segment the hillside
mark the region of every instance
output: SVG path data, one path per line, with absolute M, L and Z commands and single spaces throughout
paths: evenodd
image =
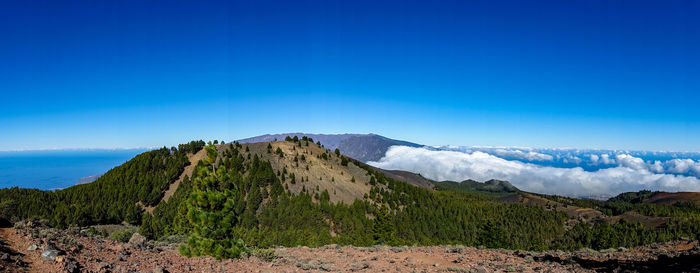
M 520 190 L 508 182 L 499 180 L 490 180 L 482 183 L 477 181 L 471 180 L 467 180 L 460 182 L 446 181 L 438 182 L 434 182 L 437 188 L 441 190 L 466 191 L 471 191 L 493 193 L 504 193 L 502 194 L 515 193 L 520 192 Z
M 429 245 L 452 244 L 526 250 L 542 250 L 553 249 L 574 250 L 586 247 L 596 249 L 628 247 L 683 238 L 698 238 L 700 234 L 700 210 L 696 205 L 679 202 L 672 205 L 618 201 L 605 202 L 523 193 L 505 181 L 493 180 L 481 183 L 475 181 L 434 183 L 436 191 L 424 183 L 429 182 L 417 174 L 377 169 L 344 155 L 341 150 L 330 150 L 305 136 L 270 142 L 211 144 L 200 142 L 147 152 L 108 172 L 95 182 L 55 192 L 19 189 L 0 190 L 0 218 L 14 222 L 24 219 L 44 218 L 51 227 L 92 226 L 105 231 L 99 224 L 117 224 L 130 223 L 138 226 L 139 233 L 152 240 L 187 237 L 178 250 L 185 256 L 239 257 L 255 249 L 276 246 L 320 246 L 330 244 L 369 246 L 377 244 L 400 245 Z M 143 204 L 148 210 L 143 210 L 136 204 Z
M 656 192 L 648 191 L 630 192 L 622 193 L 615 197 L 609 199 L 608 201 L 615 202 L 627 202 L 637 204 L 643 203 L 646 204 L 667 204 L 672 205 L 681 202 L 687 202 L 700 203 L 700 192 L 680 192 L 674 193 L 654 191 Z
M 331 193 L 331 202 L 343 201 L 350 204 L 356 199 L 362 199 L 365 193 L 369 193 L 369 177 L 366 170 L 360 168 L 349 159 L 354 157 L 349 154 L 367 153 L 367 148 L 377 142 L 373 140 L 383 141 L 387 138 L 376 135 L 359 135 L 355 134 L 333 135 L 309 135 L 314 141 L 321 142 L 322 146 L 314 145 L 295 145 L 287 141 L 281 141 L 290 136 L 299 138 L 307 135 L 296 134 L 268 135 L 242 140 L 242 145 L 250 150 L 250 153 L 259 155 L 261 159 L 270 161 L 274 169 L 279 170 L 287 169 L 291 173 L 299 180 L 303 177 L 310 187 L 314 189 L 318 186 L 320 191 L 327 190 Z M 373 169 L 381 172 L 393 179 L 428 189 L 434 189 L 433 183 L 419 175 L 410 172 L 395 170 L 388 170 L 372 167 Z M 343 167 L 341 158 L 334 153 L 335 149 L 339 150 L 343 156 L 348 157 L 349 164 Z M 290 184 L 290 188 L 295 194 L 299 193 L 304 186 L 300 184 Z M 279 147 L 285 156 L 281 157 L 275 153 L 267 153 L 268 142 L 271 146 L 271 151 L 275 151 Z M 317 157 L 325 153 L 330 160 L 323 160 Z M 387 143 L 406 143 L 387 139 Z M 320 141 L 312 136 L 322 136 Z M 219 149 L 225 148 L 225 145 L 219 145 Z M 301 155 L 304 155 L 305 160 L 301 160 Z M 350 149 L 349 153 L 342 148 Z M 280 141 L 272 141 L 276 138 Z M 296 156 L 297 161 L 293 161 Z
M 180 184 L 184 179 L 192 176 L 196 164 L 206 156 L 206 152 L 204 150 L 200 150 L 195 152 L 186 154 L 187 158 L 188 164 L 180 174 L 177 179 L 169 183 L 167 188 L 164 192 L 162 197 L 158 203 L 148 206 L 144 206 L 141 202 L 137 203 L 147 212 L 150 213 L 154 210 L 156 205 L 162 202 L 166 202 L 173 196 L 175 192 L 179 187 Z
M 297 143 L 285 141 L 253 143 L 243 144 L 243 149 L 245 156 L 249 154 L 258 155 L 260 159 L 271 163 L 273 169 L 282 172 L 286 171 L 284 177 L 280 175 L 288 190 L 294 194 L 300 194 L 304 188 L 313 193 L 320 193 L 327 190 L 330 195 L 330 201 L 334 203 L 341 201 L 350 204 L 357 200 L 362 200 L 365 194 L 369 194 L 371 188 L 369 184 L 370 178 L 366 171 L 349 161 L 343 166 L 341 158 L 332 151 L 312 143 L 301 145 Z M 226 145 L 221 145 L 217 148 L 222 152 L 227 149 Z M 268 144 L 270 148 L 268 153 Z
M 630 223 L 640 224 L 650 229 L 658 229 L 664 226 L 672 218 L 666 215 L 685 215 L 688 211 L 684 208 L 664 205 L 660 206 L 652 205 L 653 206 L 636 205 L 632 203 L 625 203 L 618 200 L 611 199 L 611 201 L 580 200 L 566 197 L 542 195 L 522 192 L 520 194 L 504 196 L 494 200 L 498 202 L 523 204 L 566 213 L 569 219 L 566 226 L 567 230 L 578 224 L 593 224 L 603 222 L 610 224 L 616 224 L 623 220 Z
M 647 199 L 643 201 L 643 203 L 652 204 L 675 204 L 679 202 L 691 202 L 700 203 L 700 192 L 679 192 L 675 193 L 661 192 L 657 192 Z
M 174 245 L 155 242 L 148 242 L 142 245 L 112 241 L 100 236 L 74 230 L 54 230 L 38 224 L 27 225 L 21 221 L 16 228 L 0 228 L 0 258 L 8 253 L 7 259 L 0 259 L 0 271 L 7 272 L 315 272 L 578 272 L 699 272 L 700 266 L 696 261 L 700 256 L 700 247 L 697 240 L 683 240 L 632 248 L 601 251 L 585 250 L 573 252 L 551 251 L 538 252 L 468 247 L 459 245 L 447 246 L 427 246 L 393 247 L 384 246 L 362 247 L 331 245 L 316 248 L 296 247 L 277 247 L 235 260 L 217 260 L 210 257 L 185 257 L 180 255 Z M 41 258 L 43 248 L 53 248 L 65 252 L 58 261 Z M 29 250 L 32 245 L 37 246 L 37 250 Z
M 422 145 L 405 141 L 392 139 L 374 134 L 315 134 L 293 133 L 283 134 L 265 135 L 238 140 L 238 142 L 243 143 L 269 142 L 276 140 L 282 140 L 288 137 L 296 137 L 300 138 L 306 136 L 311 138 L 319 142 L 326 148 L 331 150 L 340 149 L 344 155 L 362 162 L 376 161 L 382 158 L 390 146 L 399 145 L 414 147 L 422 147 Z
M 422 175 L 406 171 L 400 170 L 386 170 L 372 166 L 373 169 L 378 171 L 382 173 L 388 177 L 395 180 L 400 181 L 419 187 L 427 189 L 435 189 L 435 186 L 432 181 L 428 179 L 423 177 Z
M 93 182 L 98 179 L 101 175 L 91 175 L 93 176 L 88 176 L 80 178 L 76 181 L 75 185 L 85 184 Z
M 74 186 L 65 189 L 54 191 L 44 191 L 33 189 L 12 188 L 8 189 L 0 189 L 0 219 L 6 219 L 14 221 L 36 217 L 46 219 L 53 227 L 83 226 L 95 224 L 116 224 L 125 223 L 140 224 L 143 213 L 140 204 L 144 206 L 154 206 L 160 202 L 170 184 L 175 181 L 190 163 L 186 154 L 196 153 L 204 147 L 204 141 L 193 141 L 187 144 L 182 144 L 177 147 L 163 148 L 142 153 L 123 164 L 112 169 L 93 182 Z

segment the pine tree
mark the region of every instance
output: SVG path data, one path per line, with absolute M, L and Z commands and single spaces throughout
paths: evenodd
M 240 257 L 241 253 L 247 251 L 241 239 L 232 238 L 233 227 L 237 224 L 237 216 L 235 211 L 237 188 L 234 184 L 229 187 L 224 187 L 224 181 L 229 181 L 231 178 L 224 168 L 219 168 L 216 172 L 210 171 L 208 167 L 199 165 L 196 170 L 198 175 L 193 181 L 193 188 L 187 201 L 187 217 L 192 226 L 190 237 L 187 242 L 180 247 L 180 252 L 186 256 L 194 256 L 209 255 L 219 259 Z M 205 166 L 213 164 L 212 159 L 216 159 L 216 148 L 210 143 L 206 148 L 208 155 Z
M 389 215 L 388 208 L 384 205 L 383 205 L 377 209 L 375 213 L 375 218 L 373 224 L 372 231 L 373 237 L 377 244 L 391 244 L 395 242 L 395 233 L 390 214 Z

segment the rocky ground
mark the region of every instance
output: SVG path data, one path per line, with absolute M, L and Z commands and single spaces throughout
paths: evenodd
M 128 243 L 122 243 L 76 229 L 62 230 L 49 229 L 37 224 L 27 223 L 21 227 L 0 229 L 0 272 L 596 272 L 700 272 L 700 245 L 694 240 L 679 241 L 635 248 L 604 251 L 585 250 L 574 252 L 551 251 L 547 252 L 531 252 L 451 246 L 415 247 L 395 247 L 379 246 L 367 248 L 333 245 L 316 248 L 301 247 L 256 251 L 251 256 L 240 259 L 219 261 L 206 257 L 187 258 L 178 254 L 175 244 L 149 242 L 136 233 Z

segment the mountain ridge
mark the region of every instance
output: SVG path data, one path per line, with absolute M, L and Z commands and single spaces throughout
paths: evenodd
M 161 240 L 170 236 L 185 235 L 190 237 L 180 250 L 184 256 L 239 257 L 254 247 L 342 244 L 364 246 L 377 244 L 410 245 L 460 244 L 493 248 L 537 250 L 553 249 L 574 250 L 584 247 L 599 249 L 626 247 L 696 236 L 698 210 L 696 206 L 684 204 L 665 205 L 585 200 L 520 192 L 507 181 L 490 180 L 483 183 L 471 180 L 441 183 L 462 188 L 434 190 L 425 185 L 442 185 L 410 172 L 377 169 L 343 154 L 340 149 L 332 150 L 305 136 L 270 142 L 226 143 L 196 141 L 189 144 L 146 152 L 107 173 L 95 182 L 53 192 L 15 188 L 0 190 L 0 218 L 13 220 L 41 218 L 54 228 L 127 223 L 139 226 L 139 233 L 152 240 Z M 200 155 L 201 159 L 192 161 L 191 154 Z M 144 211 L 143 206 L 155 206 L 152 211 Z
M 268 134 L 236 140 L 241 143 L 250 143 L 271 141 L 278 140 L 284 140 L 287 136 L 300 138 L 305 136 L 311 138 L 320 143 L 326 148 L 332 150 L 339 149 L 345 155 L 358 160 L 364 163 L 371 161 L 376 161 L 382 158 L 386 153 L 389 147 L 399 145 L 413 147 L 423 147 L 423 145 L 402 140 L 393 139 L 372 133 L 366 134 L 318 134 L 296 133 L 284 133 L 280 134 Z

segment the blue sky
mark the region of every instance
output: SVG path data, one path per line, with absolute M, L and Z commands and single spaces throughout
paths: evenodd
M 237 139 L 261 134 L 297 131 L 320 133 L 373 133 L 430 145 L 439 144 L 700 151 L 700 17 L 700 2 L 694 1 L 448 1 L 239 1 L 186 3 L 178 1 L 2 1 L 0 11 L 0 150 L 59 148 L 96 148 L 169 146 L 195 139 Z

